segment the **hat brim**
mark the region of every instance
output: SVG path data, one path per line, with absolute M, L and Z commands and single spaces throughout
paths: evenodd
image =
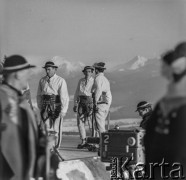
M 105 69 L 103 70 L 107 69 L 105 67 L 95 66 L 93 67 L 99 69 Z
M 41 67 L 45 69 L 45 68 L 49 67 L 58 68 L 58 66 L 52 65 L 48 65 L 43 67 Z
M 137 112 L 141 109 L 145 109 L 146 107 L 142 108 L 135 109 L 137 110 L 134 112 Z
M 148 103 L 144 105 L 139 107 L 140 108 L 137 108 L 135 112 L 139 111 L 140 109 L 144 109 L 150 106 L 152 106 L 152 104 L 150 103 Z
M 21 68 L 13 69 L 9 69 L 11 70 L 4 68 L 3 70 L 3 74 L 11 73 L 23 70 L 37 67 L 34 65 L 28 65 L 26 66 Z
M 82 72 L 83 72 L 88 69 L 92 69 L 90 70 L 94 71 L 94 68 L 85 68 L 87 69 L 83 69 Z

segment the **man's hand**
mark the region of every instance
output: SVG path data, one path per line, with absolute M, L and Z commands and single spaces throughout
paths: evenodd
M 74 106 L 73 109 L 74 112 L 77 112 L 77 106 Z
M 66 115 L 66 113 L 62 112 L 60 114 L 61 119 L 62 117 L 63 119 Z

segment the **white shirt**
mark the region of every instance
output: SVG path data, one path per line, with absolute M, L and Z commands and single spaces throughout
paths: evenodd
M 93 84 L 94 84 L 94 79 L 95 78 L 91 77 L 90 78 L 86 80 L 85 78 L 81 78 L 78 83 L 78 84 L 74 97 L 74 105 L 77 105 L 79 95 L 80 96 L 92 96 L 92 92 L 91 92 Z
M 55 74 L 54 76 L 53 76 L 49 79 L 48 76 L 43 77 L 40 81 L 39 83 L 37 95 L 37 103 L 40 110 L 41 108 L 41 96 L 44 95 L 50 95 L 55 94 L 53 95 L 58 95 L 60 96 L 61 104 L 61 113 L 67 114 L 66 113 L 68 108 L 69 102 L 69 97 L 67 87 L 66 81 L 61 77 Z M 49 80 L 49 82 L 47 81 Z
M 110 84 L 108 80 L 104 75 L 103 73 L 100 73 L 96 75 L 93 87 L 93 91 L 95 94 L 95 101 L 97 104 L 100 100 L 101 101 L 108 103 L 110 105 L 112 101 L 112 95 L 110 89 Z

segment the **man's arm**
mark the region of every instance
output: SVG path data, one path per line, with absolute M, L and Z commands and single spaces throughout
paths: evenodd
M 94 90 L 95 97 L 95 101 L 96 105 L 99 99 L 102 94 L 102 84 L 101 79 L 95 79 L 95 83 L 94 81 L 95 85 L 94 83 L 95 90 L 94 88 L 95 92 Z
M 80 87 L 80 81 L 82 80 L 79 80 L 76 90 L 74 96 L 74 106 L 77 106 L 78 102 L 79 95 Z
M 59 89 L 59 93 L 61 102 L 61 115 L 64 116 L 65 116 L 65 115 L 67 112 L 68 107 L 69 103 L 69 96 L 67 86 L 66 81 L 63 79 L 61 83 L 61 85 Z

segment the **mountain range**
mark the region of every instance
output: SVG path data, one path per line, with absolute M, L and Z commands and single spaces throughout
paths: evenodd
M 137 56 L 132 59 L 124 63 L 108 69 L 105 73 L 105 75 L 109 80 L 111 85 L 111 89 L 113 97 L 113 101 L 111 107 L 111 119 L 132 118 L 138 117 L 138 115 L 135 111 L 136 105 L 139 101 L 144 100 L 151 102 L 153 104 L 162 96 L 165 91 L 166 87 L 166 81 L 161 77 L 160 73 L 160 62 L 159 58 L 155 58 L 149 59 L 142 56 Z M 74 63 L 64 60 L 60 57 L 56 57 L 52 60 L 59 66 L 57 73 L 60 76 L 64 77 L 67 81 L 68 89 L 71 99 L 68 112 L 67 114 L 67 118 L 71 118 L 76 117 L 72 110 L 73 106 L 73 95 L 75 92 L 78 81 L 83 76 L 82 71 L 84 64 L 80 62 Z M 40 78 L 45 75 L 44 71 L 40 71 L 34 74 L 33 74 L 29 83 L 33 100 L 36 96 L 38 83 Z

